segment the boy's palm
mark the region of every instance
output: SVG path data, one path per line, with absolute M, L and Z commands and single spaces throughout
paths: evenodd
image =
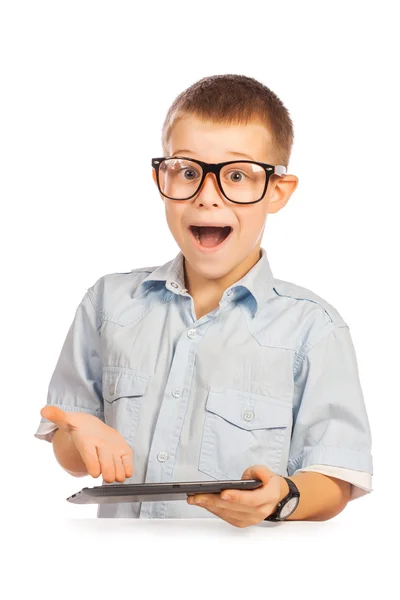
M 133 476 L 133 451 L 119 432 L 93 415 L 81 412 L 64 411 L 54 406 L 45 405 L 40 412 L 41 416 L 53 422 L 62 430 L 68 434 L 80 454 L 89 474 L 95 478 L 102 474 L 105 482 L 110 483 L 116 481 L 123 482 L 125 478 Z

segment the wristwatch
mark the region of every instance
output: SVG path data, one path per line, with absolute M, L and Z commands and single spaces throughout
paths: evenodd
M 281 521 L 287 519 L 296 509 L 299 503 L 300 493 L 297 487 L 291 479 L 284 477 L 289 487 L 289 493 L 278 503 L 276 511 L 263 520 L 270 521 Z

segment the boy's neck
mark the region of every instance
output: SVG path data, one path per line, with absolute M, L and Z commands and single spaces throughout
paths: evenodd
M 209 279 L 193 270 L 184 257 L 184 268 L 185 286 L 188 292 L 199 306 L 203 306 L 205 311 L 207 307 L 217 307 L 225 290 L 238 281 L 260 260 L 261 256 L 260 248 L 256 248 L 246 259 L 225 276 L 219 279 Z M 208 312 L 213 308 L 209 308 Z

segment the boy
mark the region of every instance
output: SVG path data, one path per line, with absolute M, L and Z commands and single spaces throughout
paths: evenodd
M 78 307 L 50 383 L 47 403 L 35 437 L 52 441 L 56 457 L 65 470 L 76 476 L 103 474 L 103 482 L 154 482 L 254 478 L 262 479 L 263 485 L 256 490 L 200 495 L 187 501 L 99 504 L 97 517 L 219 517 L 235 526 L 244 527 L 268 520 L 326 520 L 342 512 L 348 501 L 371 491 L 372 472 L 371 435 L 349 328 L 336 309 L 308 289 L 273 277 L 264 248 L 260 246 L 268 213 L 276 213 L 286 205 L 299 180 L 286 172 L 293 141 L 292 121 L 286 108 L 273 92 L 253 78 L 239 75 L 218 75 L 202 79 L 180 94 L 170 108 L 164 122 L 162 142 L 164 157 L 152 160 L 153 177 L 165 206 L 168 227 L 181 250 L 175 259 L 161 266 L 104 275 L 89 288 Z

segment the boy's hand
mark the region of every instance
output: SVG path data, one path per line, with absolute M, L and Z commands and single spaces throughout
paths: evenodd
M 105 482 L 110 483 L 115 481 L 122 482 L 133 475 L 133 451 L 120 433 L 96 417 L 87 413 L 63 411 L 57 407 L 46 405 L 40 412 L 41 416 L 53 422 L 62 430 L 67 433 L 78 451 L 87 469 L 89 475 L 97 479 L 101 473 Z
M 281 499 L 281 483 L 282 477 L 269 470 L 266 466 L 260 465 L 254 465 L 245 470 L 241 479 L 260 479 L 263 483 L 263 485 L 253 490 L 224 490 L 219 494 L 198 494 L 188 497 L 187 502 L 205 508 L 229 523 L 238 527 L 246 527 L 250 525 L 258 524 L 275 511 L 276 506 Z M 230 500 L 226 499 L 229 495 L 232 499 Z

